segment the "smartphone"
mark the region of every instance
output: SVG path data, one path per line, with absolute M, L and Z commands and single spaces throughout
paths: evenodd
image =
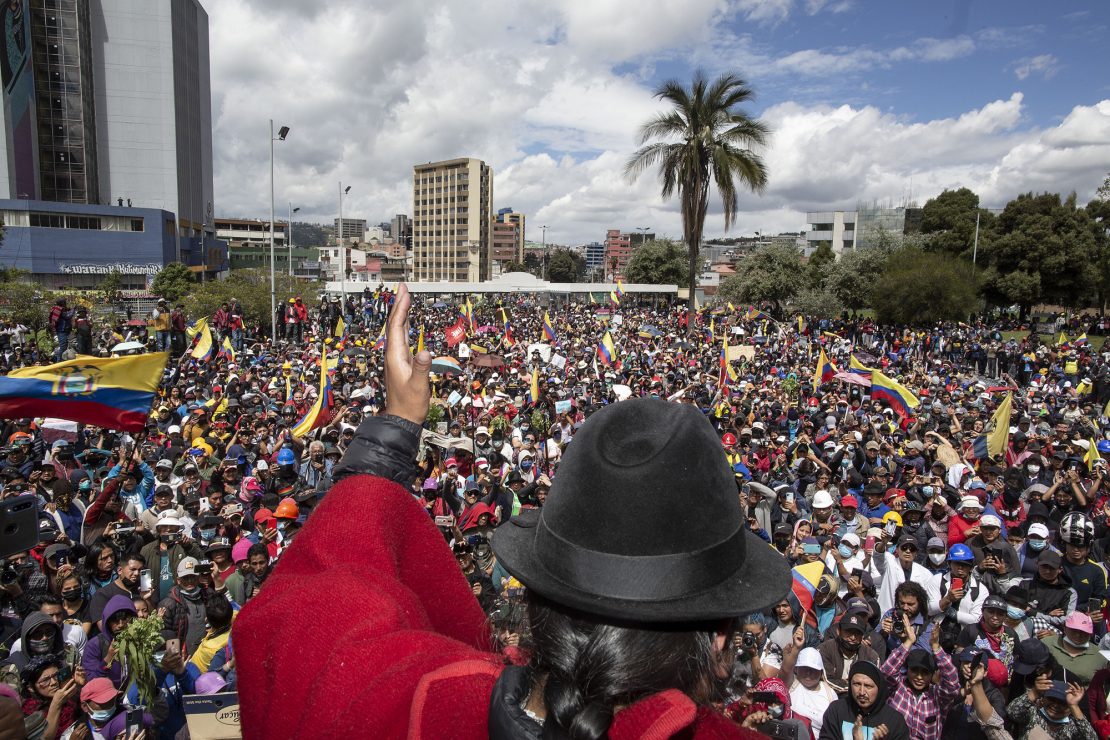
M 776 693 L 769 691 L 755 691 L 749 693 L 748 696 L 751 699 L 752 703 L 761 703 L 769 705 L 774 704 L 780 704 L 781 702 Z
M 798 736 L 795 725 L 790 724 L 780 720 L 771 719 L 757 727 L 760 733 L 777 740 L 795 740 Z
M 897 526 L 894 521 L 889 521 L 884 527 L 883 529 L 887 536 L 892 537 L 895 533 Z
M 165 651 L 167 655 L 174 654 L 181 654 L 181 642 L 179 638 L 170 638 L 166 640 L 165 647 Z
M 126 716 L 126 731 L 129 736 L 138 734 L 144 727 L 143 717 L 144 711 L 142 707 L 128 710 Z
M 447 515 L 449 516 L 438 516 L 434 517 L 434 522 L 435 526 L 449 528 L 453 526 L 455 522 L 454 516 Z
M 1101 611 L 1103 603 L 1102 599 L 1091 597 L 1088 602 L 1087 613 L 1096 613 Z
M 953 577 L 951 583 L 951 590 L 963 590 L 964 586 L 964 582 L 962 578 Z
M 152 575 L 150 569 L 142 569 L 140 572 L 140 592 L 146 592 L 152 590 Z
M 786 492 L 785 499 L 786 503 L 790 504 L 794 502 L 795 497 L 793 492 Z
M 875 545 L 875 536 L 866 536 L 864 543 L 864 547 L 866 552 L 873 552 Z

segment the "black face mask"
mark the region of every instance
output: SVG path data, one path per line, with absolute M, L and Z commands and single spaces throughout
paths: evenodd
M 837 641 L 840 647 L 842 653 L 851 656 L 857 654 L 862 643 L 851 644 L 843 639 L 844 638 L 838 636 Z
M 83 594 L 82 590 L 80 588 L 70 589 L 60 592 L 63 599 L 74 602 L 82 600 Z

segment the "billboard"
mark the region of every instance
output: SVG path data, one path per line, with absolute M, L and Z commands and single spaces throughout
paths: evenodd
M 38 197 L 35 168 L 34 105 L 34 80 L 32 71 L 30 15 L 29 0 L 0 0 L 0 78 L 4 91 L 4 106 L 12 149 L 9 155 L 14 182 L 13 197 L 25 197 L 33 199 Z

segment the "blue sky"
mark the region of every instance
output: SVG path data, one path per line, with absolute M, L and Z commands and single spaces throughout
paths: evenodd
M 630 184 L 620 175 L 641 122 L 660 108 L 651 93 L 663 78 L 688 79 L 693 69 L 739 71 L 757 89 L 752 110 L 775 129 L 766 157 L 771 181 L 764 195 L 743 197 L 736 233 L 805 228 L 805 211 L 852 207 L 861 200 L 924 200 L 949 187 L 971 186 L 993 207 L 1026 190 L 1077 191 L 1087 198 L 1110 169 L 1110 80 L 1104 72 L 1110 3 L 968 2 L 903 3 L 856 0 L 512 0 L 369 2 L 360 0 L 210 0 L 218 210 L 225 215 L 261 215 L 268 201 L 267 143 L 256 135 L 270 115 L 294 130 L 278 150 L 278 202 L 293 201 L 310 220 L 331 221 L 336 180 L 355 183 L 346 209 L 375 222 L 410 209 L 412 164 L 463 155 L 482 158 L 493 166 L 495 207 L 510 206 L 529 214 L 531 224 L 546 223 L 551 242 L 578 243 L 602 238 L 605 229 L 647 224 L 672 236 L 680 231 L 677 203 L 661 201 L 651 176 Z M 719 215 L 711 211 L 706 233 L 722 233 Z

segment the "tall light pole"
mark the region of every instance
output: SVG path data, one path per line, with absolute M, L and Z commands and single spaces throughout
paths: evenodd
M 287 237 L 288 257 L 289 261 L 288 268 L 288 273 L 290 277 L 294 276 L 293 262 L 292 221 L 292 215 L 299 212 L 300 208 L 293 208 L 290 201 L 289 206 L 289 213 L 287 223 Z
M 274 141 L 284 141 L 290 131 L 290 127 L 284 126 L 280 127 L 277 138 L 274 134 L 274 121 L 270 119 L 270 202 L 271 207 L 269 227 L 270 255 L 271 310 L 271 342 L 276 344 L 276 289 L 275 266 L 275 241 L 274 237 L 275 223 L 274 184 Z
M 337 238 L 337 243 L 340 247 L 341 266 L 340 273 L 341 284 L 342 306 L 341 310 L 345 311 L 347 294 L 345 288 L 347 267 L 346 262 L 346 245 L 342 242 L 343 222 L 342 209 L 343 197 L 352 188 L 349 184 L 345 189 L 340 181 L 338 186 L 339 190 L 339 215 L 336 232 Z
M 542 249 L 543 253 L 542 257 L 541 278 L 545 280 L 547 279 L 547 274 L 546 270 L 547 262 L 546 233 L 547 225 L 541 225 L 542 235 Z

